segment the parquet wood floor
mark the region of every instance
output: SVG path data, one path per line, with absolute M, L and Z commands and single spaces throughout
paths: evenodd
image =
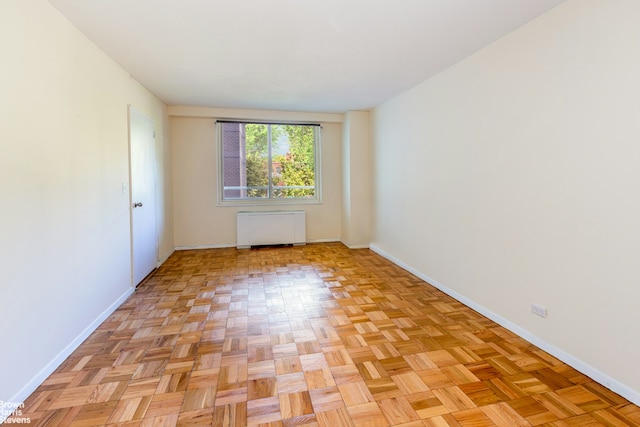
M 96 426 L 328 426 L 547 426 L 640 425 L 640 409 L 582 374 L 368 250 L 350 250 L 337 242 L 296 247 L 237 250 L 233 248 L 176 252 L 53 373 L 26 401 L 22 416 L 31 418 L 31 425 Z

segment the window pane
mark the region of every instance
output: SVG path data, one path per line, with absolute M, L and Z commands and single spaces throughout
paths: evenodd
M 223 175 L 224 199 L 241 198 L 243 194 L 243 187 L 247 184 L 242 172 L 244 169 L 244 145 L 240 143 L 242 131 L 242 125 L 233 123 L 223 123 L 222 128 L 223 162 Z
M 269 171 L 268 167 L 269 157 L 268 134 L 268 125 L 260 124 L 245 124 L 246 164 L 245 174 L 246 178 L 247 193 L 245 197 L 256 198 L 264 198 L 268 197 L 269 188 L 268 184 L 269 180 Z
M 284 125 L 279 147 L 278 153 L 273 156 L 273 170 L 279 172 L 273 174 L 273 181 L 274 189 L 273 196 L 277 198 L 315 198 L 315 126 Z
M 237 123 L 222 123 L 223 173 L 224 199 L 235 199 L 268 197 L 268 171 L 267 164 L 268 156 L 266 134 L 266 126 Z

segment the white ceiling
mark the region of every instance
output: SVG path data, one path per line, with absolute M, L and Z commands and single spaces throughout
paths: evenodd
M 160 0 L 49 0 L 63 15 L 146 87 L 170 105 L 182 105 L 326 112 L 339 112 L 371 108 L 397 95 L 436 74 L 562 2 L 562 0 Z

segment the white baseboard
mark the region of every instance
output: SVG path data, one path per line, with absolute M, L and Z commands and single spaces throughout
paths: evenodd
M 341 240 L 338 238 L 328 238 L 324 239 L 313 239 L 307 240 L 307 243 L 331 243 L 338 242 Z
M 178 251 L 188 250 L 205 249 L 235 248 L 237 243 L 225 243 L 223 244 L 199 245 L 190 245 L 176 246 L 174 250 Z M 338 242 L 341 240 L 338 238 L 330 238 L 326 239 L 311 239 L 306 241 L 306 243 L 327 243 Z
M 117 308 L 125 302 L 128 297 L 134 293 L 134 288 L 132 286 L 115 301 L 92 322 L 70 343 L 53 359 L 44 367 L 19 391 L 7 402 L 24 402 L 52 373 L 66 360 L 68 356 L 80 346 Z M 0 417 L 0 424 L 7 418 Z
M 201 245 L 194 245 L 176 246 L 175 249 L 177 251 L 191 250 L 204 249 L 210 249 L 231 248 L 235 248 L 237 244 L 233 243 L 228 243 L 226 244 Z
M 640 392 L 631 388 L 596 368 L 588 364 L 559 348 L 549 343 L 527 330 L 470 299 L 420 272 L 386 252 L 374 244 L 370 244 L 370 249 L 385 258 L 462 303 L 502 326 L 572 367 L 635 404 L 640 406 Z

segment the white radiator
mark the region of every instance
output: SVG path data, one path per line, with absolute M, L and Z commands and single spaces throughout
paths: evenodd
M 302 245 L 306 243 L 306 230 L 305 211 L 298 210 L 294 211 L 237 212 L 237 248 L 247 248 L 253 246 L 266 245 L 287 244 Z

